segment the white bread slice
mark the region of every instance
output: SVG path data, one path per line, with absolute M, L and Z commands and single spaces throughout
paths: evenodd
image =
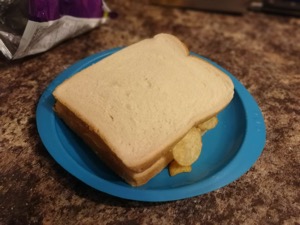
M 228 76 L 205 61 L 189 55 L 187 48 L 174 36 L 167 34 L 159 34 L 153 38 L 144 40 L 125 48 L 78 73 L 57 87 L 53 94 L 57 101 L 74 113 L 79 118 L 86 123 L 89 128 L 95 132 L 105 145 L 105 150 L 99 149 L 99 154 L 108 154 L 126 170 L 138 173 L 144 171 L 153 165 L 159 158 L 167 153 L 193 126 L 206 120 L 215 115 L 225 107 L 231 100 L 233 96 L 233 84 Z
M 109 149 L 105 144 L 93 130 L 89 128 L 86 123 L 79 118 L 71 111 L 66 107 L 59 102 L 56 102 L 55 107 L 55 111 L 68 126 L 70 128 L 83 139 L 85 143 L 89 145 L 94 152 L 101 158 L 104 163 L 108 166 L 127 182 L 133 186 L 138 186 L 142 185 L 146 183 L 168 165 L 173 159 L 173 155 L 171 151 L 167 151 L 165 155 L 162 156 L 148 168 L 141 172 L 134 172 L 125 167 L 117 158 L 110 154 Z

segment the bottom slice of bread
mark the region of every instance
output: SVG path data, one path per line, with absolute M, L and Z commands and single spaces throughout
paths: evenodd
M 98 135 L 91 129 L 77 116 L 70 110 L 61 103 L 57 101 L 54 108 L 59 117 L 94 151 L 103 162 L 128 183 L 133 186 L 140 186 L 148 182 L 152 178 L 156 175 L 162 170 L 173 160 L 173 156 L 171 151 L 169 151 L 145 170 L 141 172 L 134 172 L 125 167 L 121 160 L 116 156 L 112 154 L 108 147 Z

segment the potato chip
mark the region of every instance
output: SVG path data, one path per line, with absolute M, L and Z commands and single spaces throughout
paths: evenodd
M 217 125 L 218 121 L 217 117 L 212 117 L 212 118 L 208 120 L 203 123 L 198 125 L 197 127 L 201 129 L 201 131 L 204 131 L 212 129 Z
M 207 131 L 208 130 L 203 130 L 203 131 L 200 129 L 199 129 L 202 137 Z
M 192 168 L 191 166 L 183 166 L 179 165 L 176 161 L 173 160 L 169 165 L 169 172 L 170 176 L 174 176 L 180 173 L 187 172 L 191 172 Z
M 201 136 L 199 131 L 198 129 L 194 127 L 175 145 L 172 151 L 173 151 L 173 155 L 174 159 L 179 165 L 184 166 L 189 166 L 197 160 L 200 154 L 202 146 Z

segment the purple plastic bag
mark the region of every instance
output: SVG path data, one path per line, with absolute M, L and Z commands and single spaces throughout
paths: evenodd
M 58 19 L 62 16 L 67 15 L 76 17 L 81 18 L 99 18 L 103 16 L 103 5 L 101 0 L 29 0 L 29 19 L 38 22 L 44 22 Z
M 44 22 L 52 20 L 55 20 L 60 18 L 60 13 L 59 8 L 60 10 L 60 3 L 59 5 L 60 0 L 29 0 L 29 7 L 28 5 L 29 11 L 29 19 L 33 21 L 40 22 Z
M 107 21 L 108 17 L 115 18 L 116 14 L 111 12 L 103 0 L 2 0 L 0 7 L 0 18 L 2 22 L 0 25 L 0 52 L 9 59 L 16 59 L 46 51 L 52 47 L 65 40 L 76 36 L 94 28 Z
M 99 18 L 103 16 L 102 3 L 102 1 L 96 0 L 92 1 L 88 0 L 62 0 L 60 6 L 60 11 L 62 15 L 68 15 L 77 17 L 82 18 Z

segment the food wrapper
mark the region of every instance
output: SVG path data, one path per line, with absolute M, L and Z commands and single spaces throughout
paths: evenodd
M 112 13 L 104 1 L 100 0 L 0 0 L 0 50 L 5 57 L 9 59 L 16 59 L 46 51 L 55 45 L 65 40 L 76 36 L 92 29 L 101 24 L 106 22 L 108 18 Z

